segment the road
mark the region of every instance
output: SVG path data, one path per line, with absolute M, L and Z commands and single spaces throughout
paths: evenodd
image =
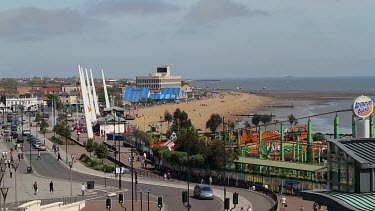
M 70 170 L 55 159 L 57 158 L 48 152 L 42 152 L 41 155 L 42 159 L 37 161 L 37 151 L 32 148 L 32 165 L 33 171 L 39 175 L 46 177 L 59 179 L 66 180 L 70 180 Z M 186 209 L 183 205 L 181 201 L 181 195 L 182 189 L 172 188 L 152 185 L 144 184 L 138 184 L 138 187 L 143 187 L 152 188 L 152 195 L 151 199 L 154 199 L 158 196 L 163 196 L 164 200 L 164 204 L 166 204 L 167 208 L 166 210 L 177 210 Z M 214 211 L 222 209 L 223 204 L 222 201 L 215 197 L 215 200 L 200 200 L 190 197 L 190 203 L 192 207 L 192 210 L 203 210 Z M 104 186 L 105 181 L 106 180 L 102 177 L 95 176 L 72 171 L 72 175 L 73 181 L 80 182 L 94 181 L 96 185 L 98 184 Z M 129 190 L 125 192 L 125 196 L 126 200 L 131 200 L 131 182 L 122 181 L 122 188 Z M 24 155 L 28 160 L 29 156 L 29 142 L 25 141 Z M 118 180 L 106 179 L 107 184 L 113 184 L 118 185 Z M 192 195 L 192 191 L 190 191 L 190 195 Z M 70 191 L 67 189 L 67 193 Z

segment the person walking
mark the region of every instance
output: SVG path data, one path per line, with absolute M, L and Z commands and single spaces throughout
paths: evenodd
M 250 207 L 249 205 L 247 211 L 252 211 L 251 205 Z
M 38 159 L 41 160 L 40 150 L 39 152 L 38 150 Z
M 210 175 L 209 180 L 209 184 L 211 187 L 212 181 L 212 177 Z
M 81 189 L 81 195 L 84 196 L 85 190 L 84 182 L 83 184 L 82 182 Z
M 59 151 L 58 153 L 57 157 L 57 161 L 61 160 L 61 156 Z
M 49 183 L 50 194 L 51 193 L 55 192 L 54 191 L 54 185 L 52 181 Z
M 12 173 L 13 175 L 12 171 L 11 167 L 10 169 L 9 167 L 10 178 L 12 178 Z
M 280 201 L 282 205 L 282 209 L 286 209 L 284 208 L 287 207 L 286 197 L 284 196 L 283 195 L 281 199 L 280 200 Z
M 302 205 L 300 209 L 300 211 L 305 211 L 305 209 L 303 205 Z
M 34 184 L 33 183 L 34 195 L 36 195 L 38 191 L 38 186 L 36 180 Z

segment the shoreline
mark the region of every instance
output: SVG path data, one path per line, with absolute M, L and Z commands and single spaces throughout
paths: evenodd
M 184 102 L 177 104 L 164 104 L 140 109 L 133 112 L 138 114 L 141 117 L 128 121 L 132 124 L 137 125 L 141 129 L 149 129 L 148 125 L 157 125 L 156 131 L 162 129 L 163 132 L 166 132 L 166 122 L 160 124 L 160 120 L 163 120 L 165 111 L 169 111 L 173 116 L 173 112 L 178 108 L 182 111 L 185 111 L 188 115 L 193 125 L 197 129 L 201 129 L 203 132 L 210 131 L 204 126 L 212 114 L 216 113 L 225 118 L 225 121 L 232 121 L 241 120 L 242 117 L 233 116 L 236 114 L 249 114 L 257 111 L 260 107 L 268 105 L 272 102 L 272 98 L 265 96 L 260 96 L 253 94 L 234 91 L 220 91 L 220 97 L 215 97 L 198 100 L 195 100 Z

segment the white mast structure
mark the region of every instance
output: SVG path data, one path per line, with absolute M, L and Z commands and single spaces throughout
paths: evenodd
M 110 106 L 108 95 L 107 90 L 106 83 L 105 81 L 104 70 L 102 69 L 103 86 L 104 90 L 105 100 L 106 104 L 106 108 L 109 108 Z
M 91 67 L 90 69 L 91 81 L 93 93 L 93 98 L 95 109 L 95 113 L 96 115 L 100 115 L 100 113 L 98 103 L 98 99 L 96 93 L 95 85 L 93 77 Z
M 86 67 L 85 69 L 87 84 L 87 88 L 89 100 L 90 107 L 91 109 L 89 111 L 91 115 L 91 120 L 92 122 L 96 122 L 96 117 L 94 109 L 95 111 L 95 109 L 93 101 L 92 92 L 91 94 L 90 80 L 88 76 L 88 72 Z
M 86 87 L 85 79 L 84 77 L 83 68 L 80 67 L 80 64 L 78 67 L 79 71 L 81 88 L 83 101 L 84 107 L 85 117 L 87 130 L 88 138 L 91 139 L 93 138 L 92 124 L 91 120 L 92 114 L 88 111 L 92 109 L 91 108 L 89 102 L 88 95 Z

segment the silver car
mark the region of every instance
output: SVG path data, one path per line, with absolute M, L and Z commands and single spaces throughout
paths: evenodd
M 207 199 L 212 199 L 214 198 L 214 194 L 212 189 L 209 185 L 203 184 L 199 184 L 195 186 L 194 191 L 194 197 L 198 198 Z

